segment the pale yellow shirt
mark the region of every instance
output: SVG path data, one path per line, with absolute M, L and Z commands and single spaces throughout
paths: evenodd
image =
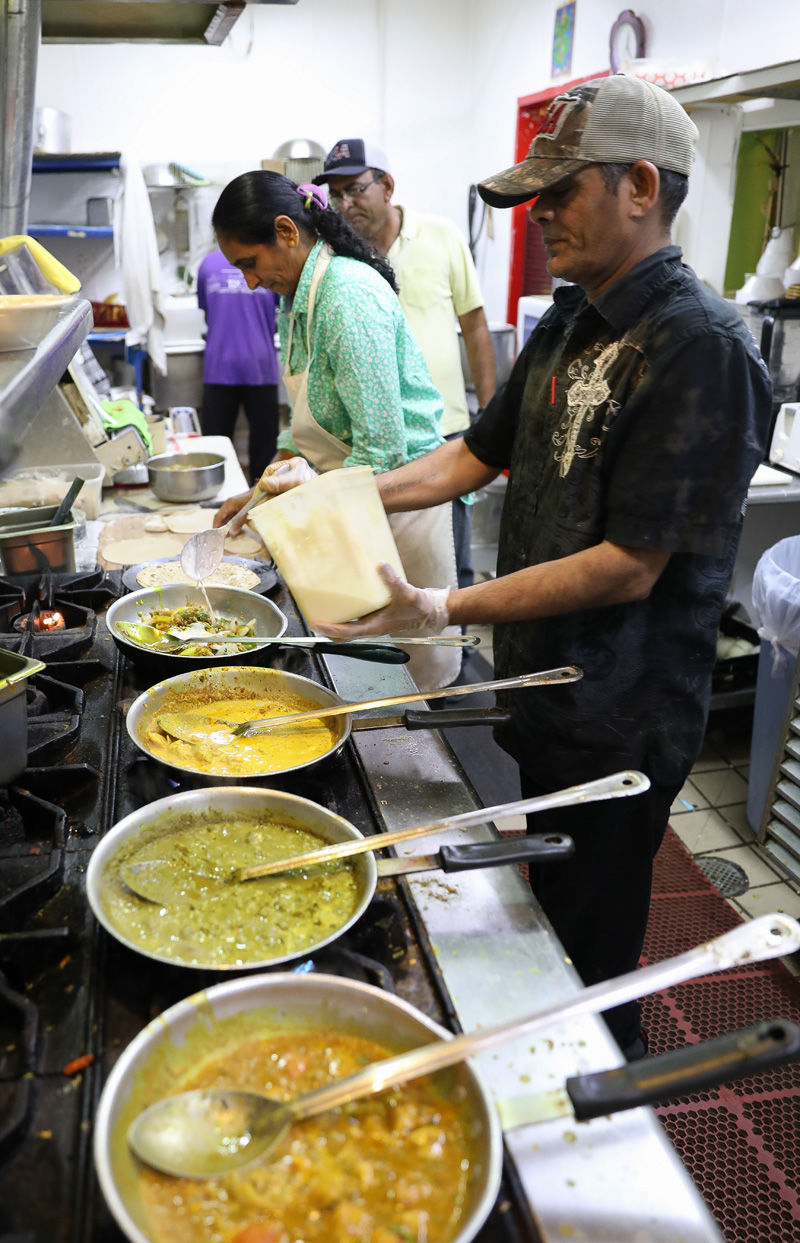
M 484 305 L 474 264 L 465 240 L 454 223 L 445 218 L 417 213 L 399 206 L 402 217 L 401 232 L 386 254 L 396 273 L 400 300 L 415 338 L 420 346 L 435 386 L 442 395 L 444 406 L 441 429 L 444 436 L 466 429 L 470 423 L 461 362 L 457 318 Z

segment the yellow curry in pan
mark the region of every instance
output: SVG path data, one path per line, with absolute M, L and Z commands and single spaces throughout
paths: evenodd
M 325 718 L 310 719 L 294 726 L 279 727 L 273 733 L 249 737 L 232 735 L 224 726 L 252 720 L 307 711 L 319 706 L 303 696 L 284 691 L 255 695 L 245 688 L 233 696 L 229 686 L 224 693 L 228 697 L 212 698 L 209 688 L 202 698 L 177 691 L 162 698 L 156 711 L 148 714 L 142 725 L 141 740 L 150 754 L 173 766 L 213 776 L 247 777 L 283 771 L 304 765 L 320 758 L 333 748 L 339 735 L 335 717 L 330 724 Z M 187 728 L 181 732 L 192 737 L 174 738 L 158 726 L 158 716 L 168 714 L 185 715 Z M 212 718 L 220 724 L 203 724 L 202 717 Z
M 267 1161 L 217 1180 L 177 1179 L 138 1165 L 139 1189 L 149 1236 L 157 1243 L 391 1243 L 447 1243 L 456 1236 L 468 1201 L 467 1188 L 474 1167 L 470 1131 L 457 1087 L 446 1094 L 441 1090 L 442 1077 L 427 1076 L 398 1088 L 357 1101 L 296 1125 Z M 206 1087 L 237 1087 L 255 1089 L 284 1100 L 360 1070 L 368 1062 L 384 1059 L 395 1051 L 358 1036 L 329 1030 L 259 1035 L 202 1062 L 198 1071 L 182 1075 L 173 1087 L 176 1091 Z

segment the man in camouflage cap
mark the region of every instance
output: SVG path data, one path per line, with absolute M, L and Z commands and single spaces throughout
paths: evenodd
M 686 191 L 697 130 L 670 94 L 637 78 L 616 76 L 586 82 L 553 99 L 525 160 L 479 183 L 483 199 L 499 208 L 530 202 L 529 219 L 540 227 L 552 275 L 572 284 L 554 290 L 554 303 L 531 334 L 508 381 L 464 437 L 378 478 L 389 512 L 432 504 L 487 484 L 503 469 L 509 470 L 496 579 L 461 590 L 420 590 L 388 576 L 394 603 L 358 625 L 324 628 L 336 637 L 468 623 L 494 624 L 495 673 L 502 677 L 573 664 L 583 670 L 582 680 L 555 687 L 506 692 L 502 701 L 512 718 L 497 739 L 519 763 L 523 795 L 531 796 L 627 769 L 642 770 L 651 783 L 644 795 L 530 816 L 530 832 L 565 831 L 576 840 L 573 860 L 531 871 L 532 888 L 586 985 L 636 968 L 647 926 L 653 858 L 662 840 L 671 808 L 700 750 L 707 718 L 719 625 L 738 544 L 749 480 L 763 456 L 772 409 L 767 370 L 738 314 L 685 267 L 669 231 Z M 605 1014 L 614 1035 L 631 1060 L 647 1051 L 638 1006 L 632 1002 Z

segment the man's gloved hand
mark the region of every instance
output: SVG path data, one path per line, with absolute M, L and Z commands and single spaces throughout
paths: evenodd
M 449 623 L 448 599 L 450 588 L 417 588 L 408 583 L 387 563 L 378 565 L 378 573 L 391 592 L 392 600 L 388 605 L 358 621 L 345 624 L 312 623 L 316 629 L 332 638 L 342 640 L 369 635 L 381 635 L 410 630 L 436 634 L 444 630 Z
M 264 471 L 257 486 L 270 496 L 278 495 L 317 478 L 317 474 L 303 457 L 298 456 L 271 463 Z

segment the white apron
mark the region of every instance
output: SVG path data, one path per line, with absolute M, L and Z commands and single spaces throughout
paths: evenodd
M 432 508 L 390 515 L 389 520 L 407 580 L 417 587 L 457 587 L 455 552 L 452 525 L 452 504 L 448 502 Z M 320 426 L 311 412 L 308 401 L 308 364 L 303 372 L 290 374 L 290 366 L 294 319 L 292 315 L 290 322 L 286 364 L 283 379 L 292 410 L 291 431 L 295 447 L 319 473 L 341 467 L 351 448 Z M 433 647 L 415 647 L 407 667 L 421 691 L 427 691 L 450 685 L 460 672 L 462 654 L 461 648 Z M 309 292 L 307 357 L 311 362 L 311 327 L 317 289 L 334 252 L 326 245 L 321 248 L 316 261 Z M 444 634 L 460 634 L 458 627 L 448 627 Z

